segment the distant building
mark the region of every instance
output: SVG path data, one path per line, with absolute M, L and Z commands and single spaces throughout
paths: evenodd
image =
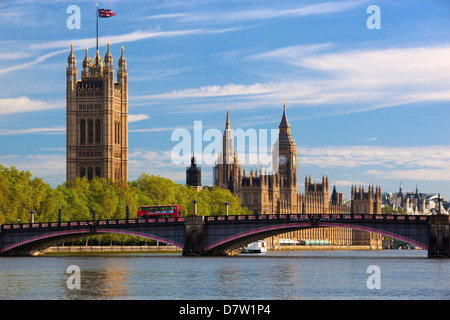
M 352 186 L 351 190 L 352 204 L 352 213 L 360 213 L 377 214 L 381 214 L 382 196 L 381 192 L 381 188 L 379 187 L 374 188 L 373 186 L 368 186 L 368 192 L 364 192 L 364 187 L 359 186 L 359 190 L 356 186 Z
M 423 215 L 434 214 L 438 213 L 437 200 L 438 194 L 434 193 L 420 193 L 417 185 L 415 192 L 404 192 L 403 189 L 402 184 L 400 184 L 399 191 L 395 193 L 389 193 L 385 195 L 383 200 L 385 205 L 391 206 L 392 208 L 396 210 L 400 208 L 404 210 L 406 214 L 413 215 Z M 447 213 L 448 209 L 448 201 L 444 198 L 441 207 L 441 213 Z
M 343 198 L 343 194 L 336 191 L 336 187 L 334 185 L 333 190 L 333 192 L 331 198 L 331 204 L 334 205 L 342 205 L 344 202 Z
M 113 59 L 109 43 L 103 63 L 98 51 L 93 61 L 88 56 L 88 49 L 82 65 L 81 80 L 78 79 L 77 64 L 72 44 L 66 72 L 67 81 L 66 92 L 66 134 L 67 138 L 66 149 L 66 181 L 72 181 L 77 177 L 86 177 L 90 181 L 94 176 L 109 178 L 115 180 L 128 180 L 128 79 L 127 64 L 123 51 L 118 62 L 117 82 L 114 81 L 114 72 Z
M 196 165 L 195 157 L 193 156 L 192 155 L 191 162 L 191 166 L 187 168 L 186 173 L 186 185 L 193 186 L 199 191 L 201 188 L 201 168 Z

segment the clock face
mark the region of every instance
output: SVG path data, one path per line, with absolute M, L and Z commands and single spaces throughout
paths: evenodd
M 279 160 L 279 164 L 281 165 L 285 165 L 287 163 L 287 159 L 286 156 L 282 155 L 280 155 Z

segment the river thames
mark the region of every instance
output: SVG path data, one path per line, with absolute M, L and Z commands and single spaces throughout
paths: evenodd
M 170 300 L 228 299 L 235 300 L 261 300 L 344 299 L 348 300 L 371 299 L 390 299 L 448 300 L 450 295 L 450 259 L 428 259 L 426 250 L 382 250 L 378 251 L 362 250 L 327 251 L 272 251 L 260 256 L 244 255 L 225 257 L 184 257 L 179 254 L 159 254 L 143 253 L 131 254 L 43 256 L 33 257 L 0 257 L 0 299 L 23 300 L 47 299 L 52 300 L 132 299 L 137 300 L 155 299 Z M 72 271 L 67 272 L 70 265 L 79 267 L 79 289 L 69 289 Z M 379 288 L 373 286 L 375 279 Z M 373 270 L 374 266 L 378 271 L 377 275 Z

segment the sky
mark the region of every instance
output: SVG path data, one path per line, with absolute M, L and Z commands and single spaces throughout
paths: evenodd
M 99 20 L 99 51 L 103 59 L 109 41 L 116 71 L 122 45 L 127 62 L 129 78 L 129 181 L 135 180 L 143 173 L 159 175 L 184 184 L 187 164 L 174 161 L 173 155 L 180 143 L 176 132 L 188 133 L 193 150 L 184 150 L 186 156 L 195 151 L 206 152 L 210 143 L 207 133 L 223 132 L 228 106 L 232 128 L 261 133 L 278 129 L 284 105 L 298 151 L 299 192 L 303 192 L 303 181 L 306 174 L 318 182 L 327 173 L 331 185 L 349 199 L 351 185 L 379 185 L 383 192 L 397 192 L 401 183 L 404 191 L 439 193 L 450 200 L 450 2 L 442 0 L 385 1 L 381 0 L 307 1 L 226 0 L 132 1 L 98 1 L 100 7 L 114 10 L 117 16 Z M 0 165 L 28 171 L 55 187 L 65 181 L 66 115 L 65 88 L 67 59 L 72 42 L 80 75 L 86 47 L 91 58 L 95 56 L 96 34 L 96 1 L 0 1 L 0 154 Z M 203 185 L 212 185 L 212 165 L 200 159 Z M 72 4 L 79 8 L 79 16 L 69 8 Z M 249 172 L 252 164 L 243 163 Z M 72 28 L 78 20 L 79 28 Z

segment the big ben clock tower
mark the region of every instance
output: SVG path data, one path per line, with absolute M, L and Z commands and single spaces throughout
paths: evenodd
M 294 142 L 291 136 L 290 125 L 287 119 L 286 112 L 286 105 L 284 104 L 282 119 L 279 125 L 278 150 L 278 171 L 280 182 L 280 194 L 281 200 L 287 200 L 289 204 L 294 205 L 297 193 L 297 150 Z
M 286 107 L 284 103 L 283 115 L 279 125 L 278 150 L 279 157 L 278 158 L 278 172 L 281 174 L 286 174 L 289 172 L 295 174 L 297 169 L 297 150 L 294 142 L 292 139 L 290 129 L 290 125 L 288 122 L 286 114 Z

